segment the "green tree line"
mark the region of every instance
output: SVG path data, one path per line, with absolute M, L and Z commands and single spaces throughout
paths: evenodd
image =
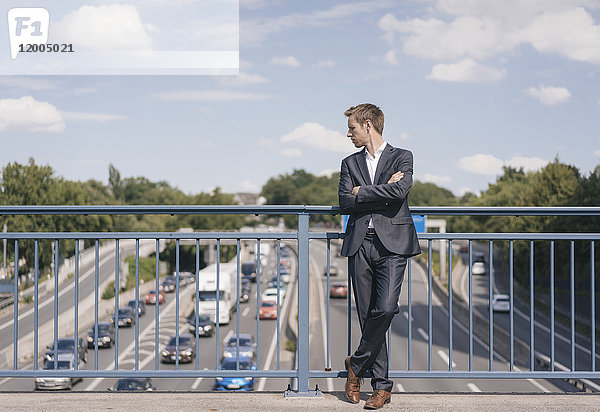
M 211 193 L 187 194 L 163 181 L 153 182 L 143 177 L 121 178 L 120 173 L 113 165 L 109 166 L 109 185 L 95 180 L 80 182 L 70 181 L 56 175 L 51 166 L 35 164 L 34 159 L 29 159 L 28 164 L 9 163 L 3 167 L 0 179 L 0 205 L 140 205 L 149 204 L 172 205 L 222 205 L 234 203 L 233 195 L 225 194 L 218 188 Z M 236 215 L 178 215 L 172 216 L 156 215 L 17 215 L 0 217 L 0 228 L 6 223 L 9 232 L 90 232 L 173 231 L 183 227 L 189 227 L 195 230 L 229 230 L 238 229 L 244 225 L 244 216 Z M 35 262 L 35 245 L 33 240 L 19 240 L 19 258 L 25 258 L 19 266 L 19 273 L 24 274 L 33 270 Z M 40 274 L 49 273 L 52 257 L 52 240 L 40 240 L 38 257 Z M 59 260 L 74 255 L 75 240 L 60 240 L 59 245 Z M 15 243 L 10 241 L 7 246 L 7 263 L 14 261 Z M 167 253 L 167 260 L 174 262 L 174 253 Z M 94 241 L 89 241 L 84 246 L 90 246 Z
M 522 169 L 505 167 L 501 176 L 479 195 L 468 193 L 461 197 L 456 196 L 450 191 L 434 184 L 415 181 L 409 195 L 410 206 L 600 206 L 600 166 L 587 176 L 582 174 L 577 167 L 563 163 L 556 159 L 538 171 L 526 172 Z M 541 232 L 545 233 L 568 232 L 600 232 L 600 217 L 554 217 L 550 216 L 534 217 L 492 216 L 457 216 L 447 218 L 449 232 L 505 232 Z M 261 194 L 266 197 L 268 204 L 285 204 L 338 205 L 337 195 L 339 172 L 329 176 L 315 176 L 303 170 L 295 170 L 290 174 L 284 174 L 270 179 L 263 187 Z M 589 293 L 590 259 L 590 241 L 574 243 L 575 251 L 576 293 L 581 296 Z M 550 270 L 549 242 L 535 241 L 534 248 L 535 289 L 547 293 L 550 286 L 549 276 Z M 570 263 L 570 242 L 557 242 L 555 244 L 555 279 L 557 287 L 564 291 L 569 289 Z M 530 245 L 528 241 L 514 241 L 515 279 L 518 285 L 529 285 L 529 267 Z M 332 226 L 339 225 L 339 217 L 323 216 L 313 216 L 311 222 L 319 222 Z M 507 257 L 509 242 L 495 242 Z M 295 217 L 286 217 L 288 224 L 293 225 Z M 597 241 L 595 255 L 599 256 Z M 599 268 L 596 262 L 596 274 Z

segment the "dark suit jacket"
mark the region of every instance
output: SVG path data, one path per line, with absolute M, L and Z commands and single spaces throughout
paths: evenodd
M 390 252 L 406 256 L 419 255 L 421 251 L 407 201 L 407 196 L 412 185 L 413 165 L 413 156 L 410 151 L 393 147 L 387 144 L 379 160 L 375 176 L 375 183 L 371 182 L 365 157 L 366 148 L 347 157 L 342 161 L 341 167 L 338 196 L 341 214 L 350 214 L 341 251 L 342 256 L 352 256 L 357 252 L 366 234 L 369 220 L 373 218 L 373 225 L 381 242 Z M 405 176 L 399 181 L 391 184 L 387 183 L 391 176 L 401 170 Z M 359 192 L 357 196 L 351 194 L 354 186 L 360 186 Z

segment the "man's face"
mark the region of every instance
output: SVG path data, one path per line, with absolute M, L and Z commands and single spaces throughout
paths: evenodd
M 365 127 L 357 122 L 354 116 L 350 116 L 348 119 L 348 128 L 347 137 L 349 137 L 357 149 L 366 145 L 369 139 L 369 136 Z

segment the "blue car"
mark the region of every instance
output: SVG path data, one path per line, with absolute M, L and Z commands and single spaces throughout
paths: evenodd
M 252 391 L 254 387 L 254 377 L 217 377 L 215 381 L 215 385 L 214 389 L 218 391 Z M 240 357 L 239 362 L 239 370 L 257 370 L 256 362 L 247 357 Z M 236 370 L 236 358 L 224 358 L 221 363 L 219 369 L 224 370 Z M 239 373 L 243 375 L 243 372 Z

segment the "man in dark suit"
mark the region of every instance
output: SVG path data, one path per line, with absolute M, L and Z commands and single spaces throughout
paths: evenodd
M 385 336 L 394 316 L 399 312 L 398 301 L 408 257 L 421 253 L 416 233 L 408 205 L 407 196 L 412 185 L 413 157 L 410 151 L 393 147 L 384 141 L 382 136 L 384 120 L 383 112 L 376 106 L 368 103 L 349 108 L 345 113 L 348 118 L 348 136 L 356 147 L 362 150 L 342 160 L 338 195 L 341 214 L 350 214 L 342 247 L 341 254 L 348 257 L 348 272 L 351 279 L 362 335 L 358 349 L 344 362 L 347 370 L 346 394 L 350 402 L 358 403 L 360 399 L 360 386 L 363 374 L 371 370 L 373 393 L 365 405 L 365 409 L 378 409 L 390 401 L 393 382 L 388 379 L 388 356 Z

